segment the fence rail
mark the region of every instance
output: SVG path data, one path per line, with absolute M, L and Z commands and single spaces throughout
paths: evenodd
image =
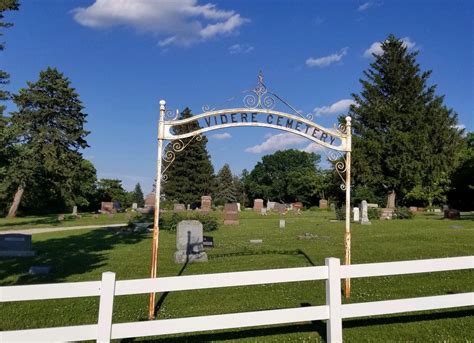
M 348 304 L 341 304 L 341 278 L 351 278 L 396 275 L 469 269 L 474 269 L 474 256 L 381 263 L 341 266 L 338 258 L 327 258 L 324 266 L 212 274 L 116 281 L 114 272 L 102 273 L 102 281 L 0 287 L 0 302 L 5 302 L 99 296 L 100 300 L 98 319 L 97 324 L 0 332 L 0 342 L 35 340 L 73 341 L 78 340 L 96 340 L 100 342 L 107 342 L 113 339 L 162 335 L 290 323 L 319 320 L 327 320 L 327 341 L 332 342 L 342 342 L 342 319 L 376 315 L 470 306 L 474 306 L 474 292 L 405 299 Z M 312 281 L 326 279 L 326 305 L 296 308 L 214 315 L 184 318 L 113 324 L 112 319 L 114 297 L 123 295 L 216 288 L 290 282 Z

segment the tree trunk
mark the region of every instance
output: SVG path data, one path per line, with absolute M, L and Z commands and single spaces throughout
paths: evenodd
M 24 191 L 24 187 L 20 185 L 20 187 L 19 185 L 15 194 L 13 202 L 8 213 L 7 218 L 12 218 L 16 217 L 17 211 L 23 195 Z
M 389 194 L 388 195 L 387 200 L 387 204 L 386 208 L 393 209 L 395 208 L 396 193 L 395 190 L 391 190 Z

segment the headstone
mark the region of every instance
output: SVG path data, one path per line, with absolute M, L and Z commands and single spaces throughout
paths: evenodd
M 443 211 L 444 212 L 449 210 L 449 206 L 447 205 L 443 205 L 442 209 Z
M 455 209 L 449 209 L 449 210 L 444 212 L 444 218 L 447 219 L 460 219 L 460 211 L 459 211 Z
M 35 252 L 31 250 L 32 246 L 32 235 L 10 233 L 12 234 L 0 234 L 0 256 L 9 256 L 20 257 L 35 256 Z
M 214 241 L 212 236 L 203 236 L 203 246 L 206 247 L 214 247 Z
M 60 214 L 59 216 L 58 214 L 57 220 L 60 221 L 64 221 L 65 219 L 65 218 L 64 214 Z
M 320 199 L 319 202 L 319 208 L 322 209 L 327 209 L 328 207 L 328 201 L 325 199 Z
M 196 220 L 186 220 L 178 223 L 177 230 L 176 246 L 177 250 L 175 253 L 175 263 L 208 262 L 207 254 L 203 251 L 203 224 Z
M 237 203 L 226 203 L 224 207 L 224 225 L 238 225 L 239 223 L 238 207 Z
M 386 219 L 392 219 L 394 211 L 394 209 L 390 208 L 383 208 L 380 214 L 380 218 L 381 220 Z
M 132 209 L 135 210 L 138 208 L 138 204 L 134 202 L 133 204 L 132 202 Z
M 95 213 L 96 214 L 94 214 L 91 216 L 95 219 L 99 218 L 99 215 Z
M 363 200 L 361 206 L 362 204 L 362 209 L 361 222 L 359 222 L 363 225 L 370 225 L 371 223 L 368 218 L 368 212 L 367 201 L 365 200 Z
M 73 216 L 77 216 L 78 212 L 77 214 L 77 206 L 74 206 L 73 209 L 72 214 Z
M 303 209 L 303 204 L 300 202 L 297 202 L 293 203 L 293 209 L 295 210 L 299 210 Z
M 359 222 L 360 220 L 360 211 L 358 207 L 354 207 L 353 210 L 353 221 L 355 222 Z
M 190 211 L 191 209 L 191 208 L 190 204 L 187 204 L 187 211 Z
M 289 203 L 289 206 L 286 207 L 289 208 L 290 211 L 293 211 L 294 209 L 292 202 L 290 205 Z
M 185 211 L 186 207 L 185 208 L 185 204 L 174 204 L 173 210 L 174 212 L 178 212 Z
M 437 208 L 435 208 L 434 211 L 436 213 L 441 213 L 442 212 L 441 209 Z
M 269 211 L 274 210 L 274 209 L 276 202 L 272 202 L 268 201 L 267 204 L 267 210 Z
M 49 266 L 31 266 L 28 273 L 32 275 L 43 274 L 49 274 L 51 270 L 51 267 Z
M 254 239 L 250 240 L 250 243 L 255 244 L 259 244 L 263 243 L 263 240 L 261 239 Z
M 237 203 L 237 206 L 238 212 L 241 212 L 241 204 L 239 203 Z
M 144 204 L 146 209 L 151 209 L 155 207 L 155 193 L 153 192 L 146 195 Z
M 101 208 L 100 212 L 103 213 L 114 213 L 117 211 L 114 208 L 114 203 L 112 202 L 101 202 Z
M 261 199 L 254 199 L 254 205 L 253 210 L 256 212 L 260 212 L 263 207 L 263 200 Z
M 280 219 L 280 221 L 279 225 L 280 229 L 284 229 L 286 226 L 286 221 L 284 219 Z
M 331 211 L 335 211 L 336 209 L 336 204 L 334 203 L 330 203 L 330 209 Z
M 212 211 L 211 210 L 212 202 L 212 197 L 210 196 L 202 196 L 201 199 L 201 211 L 206 212 Z
M 287 213 L 286 212 L 287 208 L 285 204 L 277 203 L 275 203 L 274 210 L 275 211 L 281 214 Z
M 410 206 L 409 209 L 410 212 L 417 212 L 418 208 L 414 206 Z
M 267 214 L 267 208 L 262 208 L 261 210 L 261 214 L 262 216 L 266 216 Z
M 368 203 L 367 206 L 369 208 L 378 208 L 378 204 L 374 203 Z

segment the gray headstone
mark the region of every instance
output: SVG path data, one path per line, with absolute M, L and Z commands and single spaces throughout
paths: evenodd
M 77 212 L 78 209 L 76 205 L 75 207 L 74 205 L 72 213 L 73 216 L 77 216 L 78 213 Z
M 280 219 L 280 225 L 279 223 L 280 229 L 284 229 L 286 226 L 286 221 L 284 219 Z
M 266 216 L 267 214 L 267 208 L 262 208 L 260 211 L 262 212 L 259 214 Z
M 185 211 L 186 209 L 186 208 L 185 204 L 180 204 L 176 203 L 178 204 L 174 204 L 173 208 L 174 212 L 178 212 Z
M 132 209 L 136 210 L 138 208 L 138 204 L 137 203 L 133 203 L 132 205 Z
M 51 270 L 51 267 L 49 266 L 31 266 L 29 270 L 29 274 L 35 275 L 38 274 L 49 274 Z
M 363 200 L 361 204 L 362 206 L 362 212 L 361 219 L 360 223 L 364 225 L 370 225 L 371 223 L 368 218 L 368 212 L 367 201 L 365 200 Z
M 354 207 L 353 210 L 353 221 L 355 222 L 359 222 L 360 220 L 360 211 L 358 207 Z
M 330 203 L 330 209 L 331 211 L 335 211 L 336 207 L 335 203 Z
M 241 204 L 239 203 L 237 203 L 237 206 L 238 212 L 241 212 Z
M 203 249 L 203 224 L 196 220 L 186 220 L 178 223 L 177 231 L 175 261 L 177 263 L 207 262 L 208 259 L 206 254 Z
M 276 202 L 272 202 L 268 201 L 267 204 L 267 210 L 273 210 L 275 206 Z
M 4 234 L 0 235 L 0 256 L 35 256 L 35 252 L 31 250 L 32 246 L 32 240 L 31 235 L 21 234 Z

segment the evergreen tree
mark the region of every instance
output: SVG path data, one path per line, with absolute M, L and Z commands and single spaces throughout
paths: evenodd
M 216 177 L 216 189 L 215 204 L 222 205 L 228 203 L 232 203 L 237 202 L 237 191 L 233 176 L 229 164 L 225 164 L 219 171 Z
M 461 138 L 456 126 L 458 117 L 452 110 L 443 105 L 443 97 L 435 95 L 436 85 L 428 86 L 427 81 L 432 71 L 421 71 L 416 59 L 418 52 L 409 52 L 402 41 L 391 35 L 381 45 L 382 51 L 380 55 L 373 55 L 375 60 L 364 73 L 366 79 L 359 80 L 363 88 L 360 95 L 352 94 L 356 104 L 352 106 L 349 112 L 353 119 L 353 163 L 354 177 L 357 184 L 370 187 L 378 193 L 388 193 L 387 207 L 395 207 L 396 194 L 403 196 L 418 186 L 423 188 L 434 187 L 450 172 L 455 165 Z
M 177 152 L 175 160 L 166 173 L 168 177 L 162 186 L 164 194 L 167 200 L 180 203 L 189 204 L 193 207 L 199 206 L 202 195 L 211 195 L 214 178 L 214 172 L 206 146 L 207 144 L 207 138 L 202 135 L 202 139 L 194 138 L 182 139 L 183 143 L 188 146 L 183 151 Z M 193 121 L 188 123 L 174 128 L 174 134 L 182 134 L 198 130 L 200 127 L 198 121 Z M 187 107 L 180 115 L 179 119 L 192 118 L 191 110 Z M 173 142 L 167 146 L 165 153 L 172 152 Z
M 140 183 L 137 183 L 131 195 L 131 199 L 133 203 L 137 203 L 138 207 L 143 207 L 144 205 L 144 196 Z
M 9 74 L 6 72 L 0 69 L 0 215 L 2 214 L 7 202 L 4 196 L 1 196 L 3 193 L 2 184 L 1 180 L 5 179 L 6 168 L 10 163 L 11 156 L 14 148 L 11 140 L 12 136 L 8 126 L 8 118 L 3 115 L 6 106 L 2 103 L 10 98 L 10 93 L 3 87 L 9 83 Z M 14 24 L 3 21 L 4 17 L 4 12 L 9 11 L 18 10 L 19 5 L 17 0 L 0 0 L 0 30 L 10 27 Z M 4 32 L 0 31 L 0 51 L 4 51 L 5 45 L 1 40 Z
M 36 83 L 28 82 L 28 88 L 20 89 L 19 94 L 12 97 L 19 111 L 11 113 L 9 129 L 13 132 L 14 139 L 15 153 L 10 160 L 2 187 L 15 195 L 8 216 L 15 216 L 25 191 L 31 189 L 30 195 L 26 198 L 33 200 L 29 203 L 35 205 L 34 198 L 36 194 L 42 194 L 41 200 L 46 202 L 46 198 L 53 199 L 52 203 L 68 203 L 73 197 L 74 180 L 81 167 L 83 159 L 79 150 L 89 147 L 85 139 L 89 132 L 85 130 L 86 116 L 82 111 L 83 107 L 78 95 L 70 85 L 70 81 L 56 69 L 48 68 L 40 73 L 40 78 Z

